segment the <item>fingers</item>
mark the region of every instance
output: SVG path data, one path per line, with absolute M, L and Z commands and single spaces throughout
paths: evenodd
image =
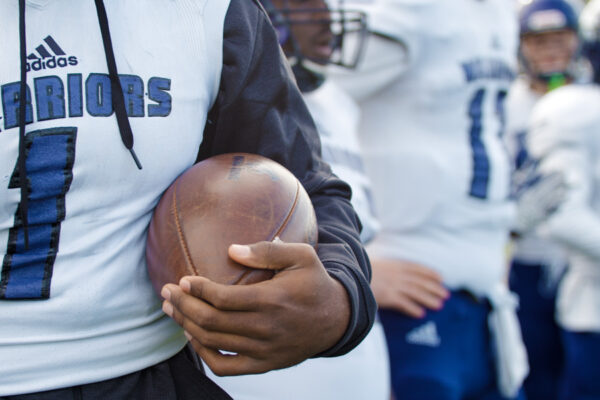
M 279 270 L 301 264 L 307 264 L 307 257 L 316 257 L 316 253 L 310 245 L 298 243 L 285 243 L 281 241 L 268 242 L 264 241 L 249 245 L 240 245 L 234 244 L 229 247 L 228 253 L 231 258 L 241 264 L 250 267 L 264 269 Z
M 182 277 L 179 285 L 182 291 L 196 298 L 204 300 L 219 310 L 228 311 L 249 311 L 257 309 L 266 302 L 270 292 L 261 289 L 263 285 L 259 283 L 251 285 L 225 285 L 214 282 L 202 277 L 192 276 Z
M 261 347 L 261 342 L 256 342 L 243 346 L 239 346 L 241 351 L 234 350 L 226 348 L 213 346 L 209 341 L 203 339 L 199 339 L 186 332 L 188 338 L 194 349 L 202 359 L 217 376 L 230 376 L 244 374 L 263 373 L 272 369 L 267 357 L 263 356 L 269 352 L 254 352 L 257 354 L 247 353 L 243 352 L 248 348 L 257 349 Z M 235 342 L 245 340 L 240 337 L 236 337 L 232 340 Z
M 250 369 L 256 368 L 254 359 L 240 354 L 224 354 L 217 350 L 206 347 L 197 342 L 191 342 L 194 349 L 202 359 L 217 376 L 222 376 L 239 375 L 244 373 Z
M 194 349 L 202 359 L 217 376 L 231 376 L 245 374 L 254 374 L 267 372 L 273 368 L 268 360 L 251 357 L 241 354 L 225 354 L 217 350 L 204 346 L 197 341 L 193 341 L 192 345 Z
M 162 294 L 165 299 L 163 309 L 187 332 L 192 344 L 215 373 L 225 375 L 256 373 L 294 365 L 331 347 L 343 336 L 350 318 L 350 304 L 345 287 L 328 274 L 311 245 L 262 242 L 248 246 L 230 246 L 230 256 L 240 263 L 257 268 L 271 268 L 281 271 L 272 279 L 249 285 L 222 285 L 203 278 L 189 276 L 182 278 L 179 285 L 169 284 L 164 286 Z M 236 354 L 223 354 L 217 350 L 222 350 Z
M 163 289 L 161 293 L 165 299 L 163 303 L 163 311 L 172 318 L 189 333 L 197 337 L 207 332 L 228 333 L 233 333 L 255 339 L 267 338 L 271 326 L 267 323 L 263 323 L 253 312 L 245 311 L 222 311 L 202 299 L 186 293 L 177 286 L 178 285 L 168 284 Z M 228 346 L 227 350 L 235 351 L 239 350 Z
M 407 287 L 404 294 L 409 300 L 416 304 L 432 310 L 440 310 L 443 306 L 446 297 L 439 296 L 422 286 L 421 287 L 414 286 L 410 287 Z
M 407 280 L 417 285 L 431 295 L 438 298 L 443 299 L 448 298 L 450 294 L 443 284 L 443 277 L 436 271 L 418 264 L 410 263 L 404 263 L 398 273 L 405 275 Z
M 387 303 L 389 308 L 395 309 L 409 316 L 416 318 L 421 318 L 425 316 L 427 309 L 437 311 L 443 308 L 444 302 L 446 298 L 439 297 L 430 293 L 422 288 L 410 286 L 398 289 L 391 295 L 391 299 Z
M 260 350 L 263 346 L 261 340 L 251 339 L 239 335 L 233 334 L 207 331 L 196 325 L 190 325 L 186 331 L 186 336 L 192 344 L 197 343 L 197 344 L 210 349 L 223 351 L 237 354 L 256 355 L 261 354 Z
M 426 279 L 418 279 L 418 278 L 413 281 L 415 286 L 415 292 L 423 293 L 423 296 L 431 297 L 432 299 L 436 299 L 442 302 L 450 297 L 450 293 L 448 289 L 439 281 L 432 280 Z
M 396 302 L 394 308 L 398 311 L 402 312 L 404 314 L 413 318 L 423 318 L 426 314 L 425 308 L 412 301 L 408 298 L 399 296 Z
M 199 326 L 194 324 L 189 324 L 189 330 L 186 330 L 186 336 L 193 344 L 195 343 L 209 349 L 218 350 L 238 354 L 242 354 L 257 359 L 264 358 L 268 353 L 268 346 L 267 339 L 256 339 L 230 333 L 214 332 L 206 330 Z

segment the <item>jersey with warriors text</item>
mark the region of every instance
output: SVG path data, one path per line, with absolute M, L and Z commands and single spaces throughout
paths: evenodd
M 370 28 L 378 36 L 371 36 L 359 75 L 364 74 L 363 85 L 360 77 L 342 74 L 335 77 L 361 101 L 363 117 L 360 130 L 367 171 L 372 181 L 376 210 L 383 229 L 370 248 L 378 256 L 405 259 L 423 264 L 439 271 L 449 288 L 466 288 L 478 294 L 486 294 L 505 274 L 505 247 L 514 210 L 509 198 L 510 164 L 501 136 L 504 130 L 504 101 L 516 69 L 517 34 L 516 9 L 513 2 L 502 0 L 384 0 L 359 4 L 368 13 Z
M 539 168 L 542 173 L 551 172 L 561 172 L 567 181 L 568 189 L 566 200 L 539 230 L 543 234 L 565 245 L 569 252 L 569 267 L 558 292 L 558 319 L 562 326 L 572 330 L 600 332 L 600 245 L 600 161 L 600 89 L 594 85 L 573 84 L 555 90 L 542 98 L 535 107 L 533 112 L 528 143 L 532 156 L 540 162 Z
M 229 1 L 105 1 L 121 83 L 124 88 L 125 102 L 135 139 L 134 147 L 144 169 L 138 170 L 120 139 L 113 111 L 106 59 L 94 2 L 73 0 L 61 1 L 27 1 L 26 15 L 27 43 L 27 174 L 30 181 L 29 223 L 30 249 L 23 250 L 23 231 L 16 226 L 19 189 L 16 174 L 19 137 L 18 119 L 19 71 L 19 17 L 17 1 L 0 1 L 0 24 L 2 28 L 0 76 L 0 255 L 3 261 L 0 288 L 0 395 L 38 391 L 101 380 L 133 372 L 168 358 L 184 346 L 185 338 L 179 327 L 161 312 L 161 300 L 150 288 L 144 262 L 145 234 L 154 206 L 169 183 L 194 162 L 202 139 L 206 113 L 217 96 L 221 72 L 223 24 Z M 188 52 L 173 43 L 186 43 Z
M 329 166 L 321 161 L 319 136 L 282 54 L 274 29 L 257 0 L 214 0 L 132 1 L 105 0 L 124 104 L 135 138 L 134 148 L 144 169 L 139 170 L 119 137 L 102 41 L 94 4 L 72 0 L 36 0 L 27 2 L 27 95 L 19 96 L 19 14 L 16 2 L 0 2 L 2 64 L 0 72 L 2 118 L 0 128 L 0 243 L 4 246 L 0 287 L 0 395 L 37 391 L 92 382 L 115 377 L 150 366 L 176 353 L 185 343 L 182 329 L 160 311 L 160 297 L 153 293 L 145 268 L 144 254 L 146 231 L 155 204 L 168 185 L 197 160 L 228 152 L 257 153 L 278 161 L 299 179 L 313 202 L 319 230 L 318 256 L 324 268 L 347 289 L 351 320 L 343 337 L 321 355 L 332 356 L 347 353 L 363 339 L 374 321 L 376 304 L 369 286 L 370 272 L 368 260 L 358 234 L 358 220 L 349 202 L 350 192 L 347 185 L 331 173 Z M 23 97 L 27 135 L 20 143 L 17 125 L 18 98 Z M 28 199 L 29 248 L 24 247 L 22 214 L 20 199 Z M 25 175 L 17 167 L 17 153 L 23 156 Z M 21 188 L 20 179 L 26 175 L 29 188 Z

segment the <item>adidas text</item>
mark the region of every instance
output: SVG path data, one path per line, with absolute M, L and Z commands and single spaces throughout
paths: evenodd
M 75 66 L 79 63 L 76 56 L 62 57 L 56 57 L 54 56 L 47 59 L 38 59 L 30 63 L 28 62 L 26 65 L 26 71 L 28 72 L 32 70 L 35 71 L 46 69 L 63 68 L 69 66 Z

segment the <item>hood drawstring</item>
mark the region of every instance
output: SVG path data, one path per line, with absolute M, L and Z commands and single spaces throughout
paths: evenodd
M 29 190 L 26 166 L 26 146 L 25 133 L 27 100 L 26 37 L 25 20 L 26 0 L 19 0 L 19 29 L 20 51 L 19 120 L 18 174 L 20 193 L 19 215 L 22 221 L 24 235 L 25 249 L 29 248 L 28 200 Z M 133 135 L 125 107 L 124 97 L 118 75 L 108 24 L 106 11 L 102 0 L 95 0 L 96 7 L 99 21 L 111 84 L 111 93 L 113 108 L 115 112 L 122 142 L 129 151 L 138 169 L 143 168 L 133 149 Z
M 103 42 L 111 84 L 111 89 L 113 108 L 115 112 L 122 142 L 130 152 L 138 169 L 142 169 L 142 166 L 133 149 L 133 135 L 125 107 L 124 97 L 117 70 L 108 23 L 106 11 L 102 0 L 95 0 L 95 1 Z
M 25 0 L 19 0 L 19 28 L 20 50 L 20 78 L 19 101 L 19 135 L 18 158 L 18 174 L 20 190 L 20 215 L 24 232 L 25 249 L 29 249 L 28 220 L 28 191 L 29 193 L 26 165 L 26 148 L 25 135 L 26 113 L 26 76 L 27 72 L 26 67 L 26 41 L 25 18 Z

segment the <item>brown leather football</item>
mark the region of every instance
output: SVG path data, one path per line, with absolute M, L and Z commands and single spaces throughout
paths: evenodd
M 156 208 L 149 229 L 146 251 L 148 272 L 157 294 L 165 283 L 177 283 L 184 275 L 194 275 L 206 277 L 215 282 L 226 284 L 248 284 L 270 279 L 273 275 L 273 271 L 248 268 L 235 262 L 227 254 L 230 244 L 250 244 L 262 241 L 272 241 L 277 237 L 285 242 L 306 243 L 317 246 L 317 223 L 311 200 L 301 184 L 291 172 L 273 160 L 253 154 L 231 153 L 211 157 L 193 166 L 176 179 L 163 195 Z

